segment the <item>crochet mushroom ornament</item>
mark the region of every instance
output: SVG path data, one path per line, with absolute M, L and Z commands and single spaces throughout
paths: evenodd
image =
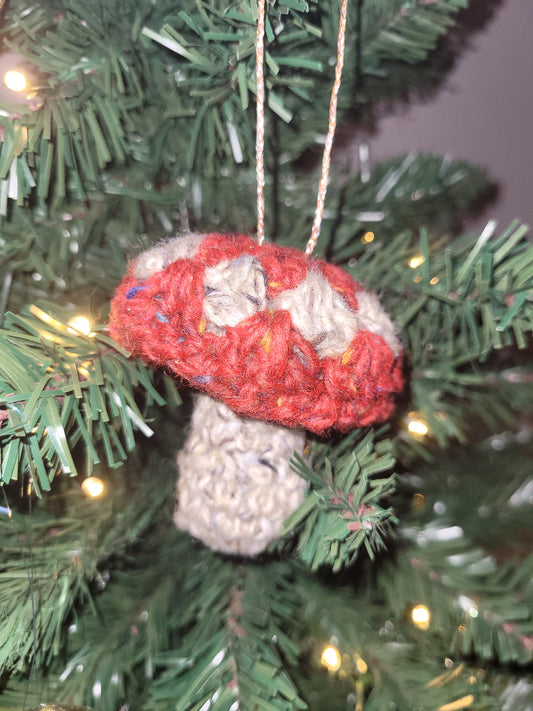
M 263 551 L 281 531 L 284 520 L 301 504 L 306 484 L 289 465 L 293 452 L 304 455 L 306 430 L 320 435 L 334 429 L 344 431 L 387 419 L 394 407 L 393 396 L 402 389 L 401 347 L 393 326 L 377 299 L 338 267 L 310 257 L 320 233 L 336 119 L 336 108 L 344 58 L 348 0 L 341 0 L 336 65 L 315 215 L 306 252 L 264 242 L 264 141 L 265 117 L 264 42 L 267 0 L 258 0 L 256 52 L 256 134 L 257 242 L 241 234 L 185 234 L 172 238 L 136 257 L 112 302 L 110 333 L 134 355 L 171 372 L 200 391 L 191 420 L 191 430 L 178 458 L 177 504 L 174 523 L 215 550 L 230 554 L 253 555 Z
M 288 247 L 267 243 L 259 245 L 247 235 L 186 233 L 163 242 L 135 258 L 113 298 L 109 328 L 112 336 L 135 356 L 173 373 L 183 382 L 199 390 L 187 440 L 178 457 L 179 472 L 175 524 L 215 550 L 230 554 L 253 555 L 265 549 L 280 533 L 284 519 L 304 500 L 305 483 L 289 465 L 292 453 L 304 454 L 306 431 L 322 435 L 334 430 L 344 432 L 388 419 L 394 408 L 394 397 L 402 388 L 402 349 L 393 325 L 376 298 L 338 267 Z

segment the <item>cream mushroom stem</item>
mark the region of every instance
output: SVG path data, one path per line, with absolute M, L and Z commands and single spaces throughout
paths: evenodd
M 294 430 L 257 420 L 242 418 L 225 405 L 204 394 L 196 394 L 189 435 L 177 458 L 179 473 L 177 485 L 177 503 L 173 520 L 179 529 L 187 531 L 212 549 L 226 554 L 253 556 L 265 550 L 272 541 L 280 535 L 284 521 L 302 502 L 305 494 L 306 482 L 291 468 L 291 459 L 295 452 L 303 458 L 306 438 L 303 430 Z

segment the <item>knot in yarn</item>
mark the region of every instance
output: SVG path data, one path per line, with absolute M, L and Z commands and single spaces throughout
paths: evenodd
M 250 237 L 238 234 L 193 234 L 174 237 L 139 255 L 113 297 L 109 327 L 112 336 L 133 354 L 180 377 L 184 381 L 225 403 L 239 415 L 312 431 L 320 435 L 332 429 L 345 431 L 388 419 L 394 408 L 394 397 L 402 388 L 402 348 L 393 325 L 377 299 L 340 268 L 321 260 L 314 260 L 296 249 L 272 244 L 257 245 Z

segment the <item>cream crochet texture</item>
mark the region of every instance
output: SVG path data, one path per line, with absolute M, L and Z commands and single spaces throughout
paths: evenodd
M 304 497 L 306 482 L 291 468 L 290 461 L 295 451 L 303 458 L 306 434 L 267 423 L 239 417 L 230 408 L 206 395 L 198 393 L 192 417 L 190 434 L 177 457 L 179 473 L 174 521 L 177 527 L 187 531 L 214 550 L 225 553 L 251 556 L 260 553 L 279 535 L 284 521 L 300 504 Z

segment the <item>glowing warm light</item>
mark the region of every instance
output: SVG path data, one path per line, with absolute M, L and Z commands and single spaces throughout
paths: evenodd
M 339 652 L 336 648 L 332 646 L 327 646 L 324 650 L 321 656 L 321 663 L 330 671 L 335 672 L 340 668 L 341 664 L 341 657 Z
M 427 424 L 421 420 L 417 419 L 409 419 L 407 427 L 409 432 L 416 435 L 423 436 L 427 435 L 429 431 L 429 428 Z
M 61 329 L 62 324 L 49 314 L 44 311 L 33 304 L 29 308 L 30 312 L 42 321 L 48 324 L 57 329 Z
M 419 266 L 424 263 L 425 259 L 422 255 L 416 255 L 410 259 L 408 263 L 410 268 L 415 269 Z
M 430 613 L 427 607 L 423 605 L 417 605 L 412 609 L 411 614 L 411 618 L 415 626 L 419 628 L 424 630 L 428 629 L 430 621 Z
M 439 281 L 439 277 L 436 276 L 430 279 L 430 284 L 432 285 L 436 285 Z
M 368 244 L 372 242 L 374 240 L 375 236 L 373 232 L 372 231 L 368 231 L 362 236 L 361 240 L 364 244 Z
M 413 496 L 412 501 L 412 508 L 415 510 L 423 510 L 425 507 L 425 498 L 423 494 L 419 493 L 415 493 Z
M 99 496 L 103 493 L 104 487 L 102 480 L 97 477 L 87 477 L 82 483 L 82 489 L 85 494 L 94 498 Z
M 89 320 L 85 317 L 81 316 L 76 316 L 69 320 L 68 325 L 74 330 L 87 336 L 91 334 L 91 324 Z
M 27 86 L 27 81 L 25 76 L 21 72 L 14 70 L 9 70 L 4 76 L 4 82 L 7 88 L 13 91 L 17 92 L 21 92 L 25 90 Z
M 368 670 L 368 666 L 362 657 L 360 657 L 357 653 L 354 657 L 355 663 L 356 668 L 359 674 L 365 674 Z
M 474 696 L 471 693 L 458 699 L 452 702 L 442 705 L 438 707 L 437 711 L 460 711 L 471 707 L 475 700 Z

